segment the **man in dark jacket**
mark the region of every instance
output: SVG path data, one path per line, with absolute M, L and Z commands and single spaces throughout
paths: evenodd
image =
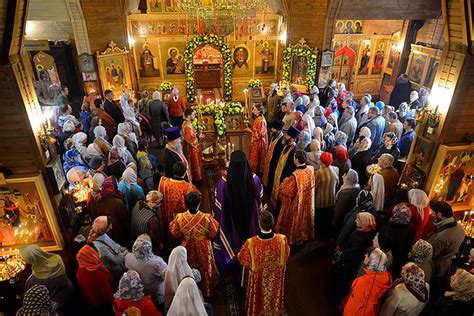
M 167 106 L 160 100 L 160 91 L 155 91 L 152 96 L 152 101 L 149 103 L 148 108 L 150 119 L 151 117 L 152 132 L 156 140 L 159 147 L 163 147 L 163 123 L 168 122 L 170 120 Z
M 121 109 L 115 104 L 114 99 L 114 95 L 112 91 L 110 90 L 106 90 L 104 94 L 105 96 L 104 108 L 106 113 L 110 115 L 114 120 L 117 125 L 124 122 L 125 120 L 124 116 Z
M 394 107 L 396 111 L 402 102 L 409 102 L 409 98 L 411 90 L 412 90 L 411 83 L 409 80 L 408 76 L 406 74 L 402 74 L 397 78 L 397 82 L 392 92 L 390 97 L 389 104 Z

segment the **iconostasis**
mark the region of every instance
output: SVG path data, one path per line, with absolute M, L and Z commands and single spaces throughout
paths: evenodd
M 226 88 L 231 94 L 232 100 L 244 100 L 243 90 L 248 87 L 249 80 L 258 77 L 266 87 L 277 80 L 277 74 L 282 54 L 282 46 L 279 40 L 281 25 L 281 16 L 267 13 L 257 14 L 251 19 L 243 19 L 234 23 L 229 21 L 229 25 L 220 24 L 217 33 L 223 37 L 222 43 L 212 43 L 205 41 L 199 41 L 199 45 L 193 48 L 191 57 L 185 52 L 186 46 L 195 37 L 213 33 L 212 25 L 206 21 L 205 27 L 196 19 L 192 19 L 182 12 L 180 12 L 171 4 L 160 1 L 148 1 L 148 14 L 132 14 L 128 16 L 128 29 L 132 45 L 131 49 L 135 62 L 138 89 L 159 90 L 161 82 L 168 81 L 181 90 L 181 95 L 186 96 L 187 76 L 194 75 L 193 84 L 197 94 L 201 92 L 196 90 L 207 87 L 216 87 L 221 99 L 225 99 L 225 81 L 231 80 L 231 89 Z M 230 49 L 224 55 L 230 53 L 230 64 L 226 64 L 222 51 L 223 47 Z M 186 72 L 186 63 L 192 63 L 191 71 Z M 231 77 L 226 75 L 226 71 L 231 71 Z

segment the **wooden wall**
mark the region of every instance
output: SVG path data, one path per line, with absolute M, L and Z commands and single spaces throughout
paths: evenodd
M 311 47 L 316 47 L 321 50 L 323 44 L 325 28 L 326 17 L 328 10 L 328 0 L 289 0 L 289 13 L 290 11 L 288 29 L 288 44 L 296 44 L 303 37 Z
M 369 35 L 377 34 L 378 35 L 390 35 L 394 33 L 402 30 L 403 26 L 404 20 L 363 20 L 363 33 Z
M 426 20 L 424 25 L 418 30 L 415 43 L 425 46 L 436 48 L 443 48 L 444 44 L 443 34 L 444 26 L 444 22 L 442 16 L 438 19 L 432 19 Z
M 119 47 L 128 46 L 128 41 L 124 5 L 124 1 L 118 0 L 81 0 L 81 2 L 83 13 L 86 23 L 90 46 L 90 48 L 93 54 L 97 51 L 101 51 L 105 50 L 112 39 Z

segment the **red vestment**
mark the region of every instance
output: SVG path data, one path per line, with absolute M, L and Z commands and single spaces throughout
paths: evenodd
M 175 219 L 170 223 L 169 228 L 172 236 L 178 239 L 182 239 L 181 245 L 187 249 L 188 259 L 190 266 L 199 270 L 202 276 L 202 281 L 198 284 L 204 296 L 208 297 L 212 296 L 213 291 L 219 280 L 219 274 L 215 263 L 212 246 L 211 239 L 215 237 L 219 230 L 219 223 L 213 218 L 211 214 L 205 213 L 198 211 L 195 215 L 187 211 L 177 215 Z
M 182 125 L 183 151 L 189 163 L 192 175 L 192 179 L 198 181 L 202 180 L 202 166 L 201 151 L 199 145 L 199 140 L 196 133 L 195 129 L 191 122 L 185 120 Z
M 262 172 L 263 174 L 262 179 L 262 183 L 266 188 L 268 185 L 268 179 L 270 168 L 270 164 L 276 144 L 281 141 L 282 137 L 283 139 L 283 134 L 281 134 L 271 142 L 263 160 L 262 165 Z
M 286 263 L 290 253 L 290 248 L 285 236 L 280 234 L 275 234 L 271 239 L 262 239 L 257 236 L 248 239 L 241 249 L 237 256 L 240 263 L 245 267 L 250 269 L 247 288 L 246 301 L 246 316 L 269 315 L 284 315 L 284 284 L 286 267 Z
M 260 114 L 255 120 L 252 125 L 251 129 L 252 131 L 251 148 L 248 161 L 251 169 L 251 172 L 256 174 L 263 171 L 262 167 L 264 158 L 266 154 L 268 145 L 268 141 L 267 126 L 264 116 Z
M 291 176 L 287 177 L 281 184 L 279 188 L 279 198 L 282 204 L 278 219 L 275 227 L 275 231 L 285 234 L 288 238 L 291 245 L 296 245 L 302 242 L 313 239 L 314 235 L 315 192 L 314 189 L 315 184 L 314 171 L 313 166 L 307 166 L 303 169 L 296 169 Z

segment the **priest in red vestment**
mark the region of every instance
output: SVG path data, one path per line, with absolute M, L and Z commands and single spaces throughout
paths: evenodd
M 252 108 L 252 112 L 256 117 L 250 128 L 245 129 L 252 134 L 251 143 L 251 147 L 249 157 L 249 161 L 251 172 L 255 174 L 262 173 L 263 171 L 263 161 L 265 157 L 268 145 L 268 137 L 267 126 L 265 118 L 263 114 L 264 108 L 262 105 L 254 105 Z
M 195 129 L 192 123 L 195 117 L 194 110 L 191 108 L 185 109 L 184 116 L 185 119 L 182 125 L 183 141 L 183 151 L 190 165 L 191 172 L 193 181 L 198 185 L 202 185 L 202 175 L 203 169 L 202 164 L 201 151 L 199 143 L 199 139 Z
M 273 158 L 279 157 L 284 146 L 282 142 L 284 135 L 282 131 L 284 124 L 281 120 L 275 120 L 271 124 L 271 128 L 270 130 L 272 138 L 264 159 L 262 165 L 262 170 L 263 174 L 262 179 L 262 183 L 267 193 L 271 193 L 273 182 L 273 178 L 274 172 L 270 173 L 270 170 L 274 170 L 277 162 L 277 160 Z M 272 166 L 272 161 L 273 162 L 273 169 Z
M 211 239 L 215 237 L 219 230 L 219 223 L 208 213 L 204 213 L 198 210 L 202 199 L 198 193 L 192 192 L 187 195 L 185 199 L 186 206 L 188 210 L 186 212 L 178 214 L 175 219 L 171 222 L 169 227 L 171 234 L 174 238 L 182 240 L 181 245 L 187 249 L 188 255 L 188 263 L 199 270 L 203 280 L 198 284 L 205 298 L 212 296 L 214 289 L 220 279 L 214 258 Z
M 271 173 L 274 173 L 274 179 L 272 189 L 271 198 L 271 202 L 275 209 L 277 215 L 279 210 L 279 205 L 277 205 L 278 195 L 279 188 L 281 183 L 284 179 L 292 174 L 295 169 L 295 166 L 293 162 L 293 158 L 295 150 L 296 144 L 296 140 L 299 136 L 300 130 L 292 126 L 291 126 L 287 132 L 284 139 L 285 146 L 282 151 L 280 156 L 278 158 L 278 162 L 275 170 L 270 170 Z
M 165 176 L 169 178 L 173 177 L 173 167 L 176 162 L 180 161 L 184 163 L 187 169 L 185 179 L 188 181 L 192 181 L 192 175 L 190 171 L 190 167 L 188 162 L 183 152 L 183 148 L 181 138 L 181 133 L 179 127 L 170 127 L 165 130 L 165 132 L 167 139 L 167 143 L 165 147 L 164 154 L 164 162 Z
M 259 220 L 260 232 L 257 236 L 248 239 L 241 249 L 237 256 L 238 260 L 242 265 L 250 270 L 247 288 L 245 308 L 247 316 L 268 315 L 285 315 L 284 304 L 284 296 L 286 263 L 290 254 L 290 248 L 285 236 L 280 234 L 276 234 L 272 231 L 274 219 L 271 213 L 267 211 L 261 211 Z
M 281 202 L 281 208 L 275 229 L 275 231 L 286 235 L 290 245 L 297 245 L 303 242 L 313 239 L 314 235 L 315 194 L 314 188 L 315 184 L 314 171 L 313 166 L 306 166 L 306 153 L 301 150 L 297 150 L 294 156 L 294 162 L 296 169 L 291 176 L 287 177 L 282 183 L 279 188 L 279 198 Z

